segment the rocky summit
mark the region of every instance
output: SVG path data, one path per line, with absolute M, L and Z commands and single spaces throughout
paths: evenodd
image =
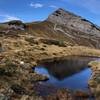
M 46 75 L 42 75 L 35 72 L 35 68 L 40 64 L 44 62 L 52 62 L 62 60 L 67 58 L 65 57 L 73 56 L 96 57 L 100 57 L 100 28 L 89 21 L 83 18 L 60 8 L 51 14 L 46 20 L 39 22 L 23 23 L 22 21 L 16 20 L 8 22 L 2 23 L 0 25 L 0 100 L 87 100 L 91 99 L 89 94 L 82 91 L 76 91 L 65 89 L 67 88 L 61 89 L 56 89 L 54 86 L 50 85 L 44 85 L 42 81 L 46 81 L 50 78 Z M 93 74 L 96 73 L 92 77 L 89 83 L 90 88 L 92 89 L 93 87 L 91 86 L 91 80 L 93 81 L 92 82 L 96 82 L 96 84 L 92 84 L 98 86 L 97 90 L 93 92 L 91 96 L 95 96 L 95 98 L 100 98 L 99 84 L 100 84 L 98 71 L 94 71 L 95 69 L 99 70 L 99 66 L 98 68 L 94 66 L 90 68 L 93 69 Z M 52 94 L 44 95 L 46 96 L 40 95 L 43 88 L 43 92 L 46 93 L 52 92 Z M 94 86 L 94 91 L 97 88 L 95 87 Z M 98 66 L 100 65 L 99 63 Z M 99 80 L 94 80 L 97 79 Z M 96 96 L 95 94 L 96 91 Z
M 91 22 L 81 17 L 69 12 L 64 10 L 60 8 L 61 9 L 59 9 L 51 14 L 48 18 L 47 21 L 49 21 L 53 23 L 54 23 L 54 29 L 55 31 L 59 31 L 63 34 L 64 34 L 69 38 L 73 40 L 74 40 L 75 44 L 87 45 L 85 44 L 87 43 L 88 46 L 92 46 L 98 48 L 100 48 L 99 41 L 100 43 L 100 27 L 97 26 Z M 85 42 L 86 40 L 86 43 Z

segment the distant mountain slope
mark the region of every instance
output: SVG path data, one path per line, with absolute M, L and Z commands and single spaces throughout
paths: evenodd
M 22 34 L 26 33 L 36 36 L 41 37 L 53 39 L 55 39 L 68 42 L 70 46 L 71 45 L 79 45 L 91 47 L 100 48 L 100 27 L 99 27 L 87 20 L 81 17 L 69 12 L 64 10 L 60 8 L 60 9 L 57 10 L 50 15 L 48 17 L 45 21 L 41 22 L 34 22 L 25 24 L 21 24 L 22 23 L 20 22 L 20 26 L 19 28 L 17 23 L 17 28 L 15 28 L 15 26 L 12 28 L 16 30 L 13 30 L 13 32 L 17 31 L 17 35 L 19 32 L 19 34 L 24 33 Z M 9 29 L 7 25 L 6 31 L 7 30 Z M 10 31 L 12 30 L 10 25 Z M 1 24 L 0 27 L 2 26 Z M 6 22 L 5 24 L 7 24 Z M 8 33 L 10 33 L 9 31 Z M 14 25 L 14 22 L 13 24 Z
M 100 48 L 100 27 L 99 27 L 95 25 L 89 21 L 81 17 L 69 12 L 64 10 L 60 8 L 61 9 L 59 9 L 50 15 L 47 20 L 55 24 L 55 28 L 53 28 L 57 31 L 59 31 L 65 34 L 70 38 L 71 38 L 77 42 L 77 43 L 82 45 L 86 45 L 86 44 L 90 46 L 94 46 L 98 48 Z

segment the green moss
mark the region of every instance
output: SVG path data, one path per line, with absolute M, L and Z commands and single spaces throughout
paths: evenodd
M 48 76 L 44 75 L 36 74 L 38 73 L 33 73 L 33 77 L 35 78 L 30 79 L 35 82 L 40 81 L 44 81 L 48 80 Z
M 92 61 L 87 65 L 94 66 L 98 66 L 96 65 L 100 64 L 100 62 L 96 61 Z

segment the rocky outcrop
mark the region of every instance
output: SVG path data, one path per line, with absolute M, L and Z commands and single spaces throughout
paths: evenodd
M 50 21 L 54 23 L 59 25 L 63 25 L 67 27 L 69 27 L 73 29 L 76 29 L 78 31 L 79 30 L 83 32 L 85 32 L 92 35 L 96 35 L 100 37 L 100 27 L 99 27 L 95 25 L 89 21 L 81 17 L 69 12 L 64 10 L 60 8 L 61 9 L 59 9 L 52 14 L 48 17 L 48 21 Z
M 54 29 L 55 31 L 59 31 L 75 41 L 77 41 L 77 43 L 78 45 L 80 41 L 81 45 L 86 45 L 84 41 L 84 43 L 81 43 L 85 40 L 86 40 L 88 44 L 88 42 L 91 43 L 87 45 L 89 46 L 93 46 L 97 48 L 100 48 L 99 41 L 100 43 L 100 27 L 97 26 L 91 22 L 81 17 L 69 12 L 64 10 L 60 8 L 60 9 L 57 10 L 48 17 L 47 21 L 49 21 L 53 23 L 54 23 Z M 94 44 L 95 42 L 95 46 Z
M 20 30 L 24 30 L 25 29 L 25 25 L 22 21 L 14 20 L 13 21 L 7 22 L 7 24 L 10 30 L 11 29 Z

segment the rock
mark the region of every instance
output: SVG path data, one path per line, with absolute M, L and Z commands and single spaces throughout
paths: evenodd
M 76 91 L 75 93 L 75 97 L 78 98 L 89 98 L 89 94 L 82 91 Z
M 57 93 L 56 93 L 52 95 L 50 95 L 46 97 L 44 97 L 44 100 L 75 100 L 75 98 L 71 95 L 69 91 L 65 89 L 60 89 L 62 90 L 58 90 Z
M 95 81 L 91 80 L 88 81 L 90 82 L 88 82 L 90 87 L 96 87 L 97 83 Z
M 20 61 L 20 64 L 23 65 L 24 65 L 24 61 Z
M 20 66 L 23 70 L 27 70 L 30 69 L 32 65 L 30 63 L 26 63 L 22 61 L 20 62 Z
M 96 89 L 95 93 L 96 97 L 100 97 L 100 84 L 99 84 Z
M 100 36 L 99 34 L 100 32 L 100 28 L 96 26 L 92 23 L 87 20 L 85 20 L 81 17 L 74 14 L 68 11 L 63 10 L 65 9 L 59 8 L 61 9 L 58 9 L 49 16 L 47 20 L 56 24 L 65 25 L 71 28 L 73 28 L 71 27 L 78 29 L 76 30 L 80 30 L 87 33 L 96 34 L 99 36 Z
M 27 95 L 23 95 L 21 98 L 21 100 L 26 100 L 30 97 Z
M 100 27 L 99 27 L 95 25 L 91 22 L 83 18 L 72 13 L 61 8 L 58 9 L 50 15 L 49 16 L 47 20 L 48 21 L 54 24 L 54 30 L 61 33 L 66 35 L 67 37 L 68 38 L 73 40 L 75 44 L 76 40 L 77 42 L 76 44 L 80 45 L 79 44 L 87 46 L 88 45 L 89 47 L 91 43 L 91 46 L 93 46 L 97 48 L 100 48 L 100 44 L 97 44 L 100 42 L 99 37 L 100 39 Z M 95 44 L 96 45 L 92 44 L 92 42 L 94 43 L 95 40 Z M 84 42 L 87 41 L 86 43 Z M 91 41 L 90 39 L 91 37 Z M 96 38 L 97 37 L 99 38 Z
M 21 95 L 26 94 L 26 92 L 25 88 L 24 88 L 21 86 L 17 84 L 13 84 L 11 87 L 11 88 L 16 94 L 20 94 Z
M 96 80 L 99 85 L 100 83 L 100 74 L 97 78 L 96 76 Z
M 48 80 L 48 76 L 44 75 L 36 74 L 38 73 L 33 73 L 33 74 L 30 78 L 30 79 L 32 82 L 43 81 L 47 81 Z
M 0 100 L 9 100 L 9 97 L 5 96 L 5 95 L 0 93 Z
M 45 100 L 41 98 L 43 97 L 38 96 L 35 96 L 23 95 L 21 98 L 21 100 Z
M 7 71 L 5 70 L 7 69 L 1 68 L 0 69 L 0 75 L 3 76 L 10 76 L 8 77 L 12 76 L 12 73 Z
M 12 20 L 14 21 L 10 21 L 6 23 L 8 24 L 10 29 L 20 30 L 24 30 L 26 25 L 21 21 L 17 20 Z
M 2 47 L 2 43 L 0 43 L 0 53 L 4 51 L 4 48 Z

